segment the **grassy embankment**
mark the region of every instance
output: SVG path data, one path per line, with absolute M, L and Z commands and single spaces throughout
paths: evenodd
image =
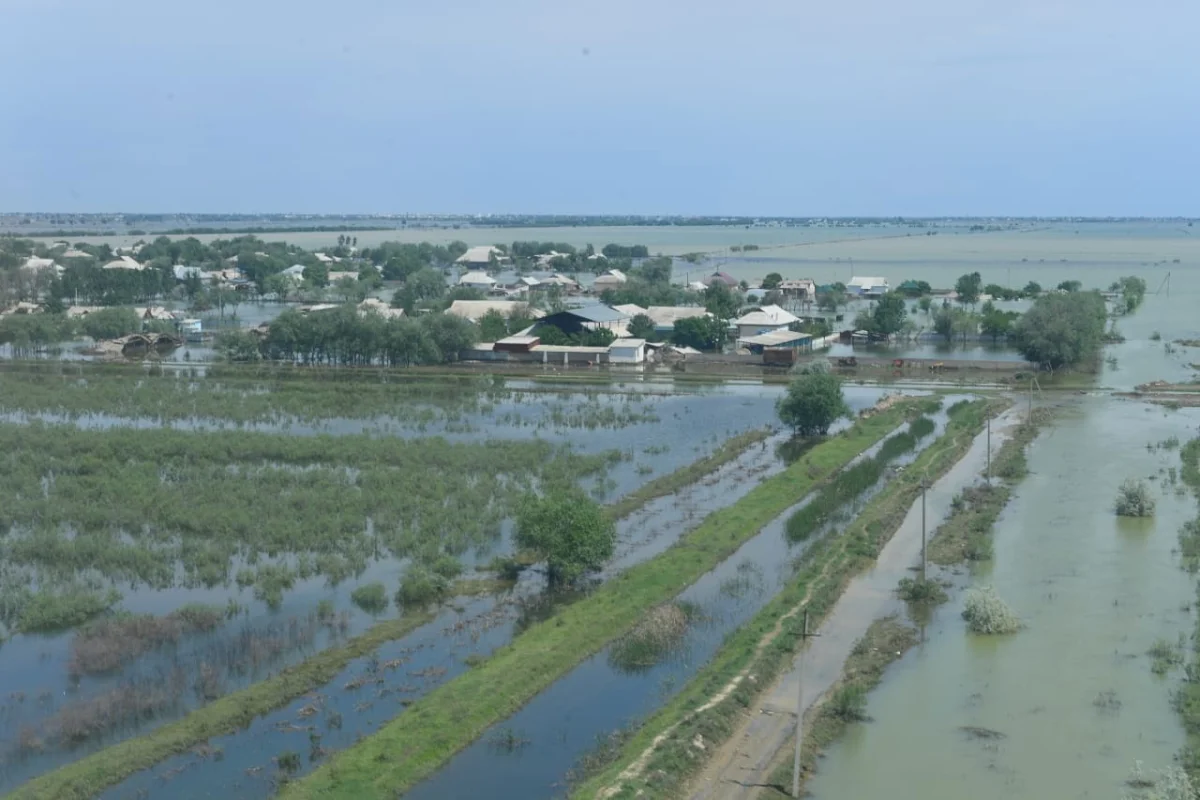
M 430 621 L 434 615 L 424 611 L 408 611 L 402 618 L 384 621 L 342 645 L 330 648 L 271 678 L 227 696 L 145 736 L 123 742 L 40 777 L 21 788 L 15 796 L 25 798 L 86 798 L 167 758 L 187 751 L 211 737 L 242 730 L 259 715 L 266 714 L 327 683 L 352 661 Z M 633 513 L 650 501 L 670 493 L 709 474 L 769 435 L 764 429 L 733 436 L 713 454 L 648 483 L 633 494 L 607 507 L 615 520 Z M 491 591 L 507 583 L 477 579 L 459 579 L 452 594 L 456 596 Z
M 859 454 L 878 441 L 922 404 L 913 400 L 858 422 L 849 430 L 816 447 L 780 474 L 764 480 L 738 503 L 713 513 L 664 554 L 631 568 L 583 600 L 562 610 L 556 617 L 532 627 L 476 669 L 436 689 L 374 735 L 341 754 L 307 778 L 285 788 L 284 797 L 394 797 L 433 773 L 449 758 L 604 645 L 630 630 L 647 610 L 670 599 L 724 559 L 760 529 Z
M 1001 409 L 1006 401 L 978 401 L 956 409 L 943 435 L 920 454 L 910 467 L 891 479 L 886 486 L 840 534 L 816 541 L 800 561 L 796 578 L 747 623 L 731 634 L 721 649 L 672 701 L 649 719 L 623 747 L 612 764 L 578 787 L 572 796 L 595 797 L 607 789 L 616 789 L 614 797 L 670 797 L 682 789 L 689 777 L 703 764 L 703 755 L 693 744 L 699 740 L 710 751 L 728 738 L 763 687 L 769 686 L 782 669 L 791 663 L 804 609 L 817 624 L 833 607 L 849 580 L 871 562 L 901 523 L 920 492 L 921 478 L 932 480 L 945 473 L 969 448 L 988 415 Z
M 1200 616 L 1198 616 L 1192 638 L 1192 651 L 1185 669 L 1185 678 L 1174 695 L 1174 705 L 1186 732 L 1186 741 L 1178 757 L 1180 763 L 1195 783 L 1200 780 Z M 1196 518 L 1185 523 L 1179 534 L 1183 566 L 1194 574 L 1200 571 L 1200 512 Z M 1200 438 L 1195 438 L 1185 444 L 1180 451 L 1182 466 L 1180 476 L 1200 500 Z M 1197 604 L 1200 604 L 1200 582 L 1197 586 Z

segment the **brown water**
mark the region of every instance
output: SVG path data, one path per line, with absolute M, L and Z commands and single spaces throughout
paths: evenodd
M 1152 674 L 1146 652 L 1158 637 L 1174 641 L 1192 630 L 1192 581 L 1179 569 L 1174 551 L 1178 527 L 1194 514 L 1194 501 L 1162 485 L 1161 468 L 1178 465 L 1178 451 L 1147 451 L 1145 444 L 1195 432 L 1200 411 L 1167 412 L 1103 397 L 1082 397 L 1030 449 L 1030 474 L 995 528 L 995 560 L 967 576 L 969 584 L 992 583 L 1028 624 L 1022 632 L 1005 638 L 968 635 L 960 618 L 961 594 L 939 610 L 925 632 L 925 641 L 891 668 L 882 685 L 870 696 L 867 712 L 875 722 L 855 726 L 827 753 L 808 789 L 818 798 L 896 796 L 949 800 L 953 798 L 1113 798 L 1121 796 L 1123 780 L 1135 759 L 1157 768 L 1168 764 L 1183 741 L 1183 732 L 1170 703 L 1171 687 L 1181 679 L 1178 669 L 1163 679 Z M 1122 479 L 1157 475 L 1158 516 L 1148 521 L 1118 520 L 1110 506 Z M 1005 738 L 981 741 L 963 733 L 964 725 L 998 730 Z M 1103 692 L 1114 692 L 1121 708 L 1108 710 L 1093 703 Z

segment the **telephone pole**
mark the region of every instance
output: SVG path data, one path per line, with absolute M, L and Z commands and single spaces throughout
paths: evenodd
M 797 704 L 796 714 L 795 747 L 793 769 L 792 796 L 796 798 L 800 797 L 801 756 L 803 737 L 803 667 L 805 656 L 803 645 L 808 638 L 820 636 L 815 633 L 809 633 L 808 626 L 808 611 L 804 610 L 803 629 L 801 634 L 802 646 L 798 655 Z
M 991 451 L 990 428 L 990 423 L 991 417 L 987 416 L 987 462 L 985 476 L 986 482 L 990 487 L 990 476 L 991 472 L 990 468 L 991 462 Z

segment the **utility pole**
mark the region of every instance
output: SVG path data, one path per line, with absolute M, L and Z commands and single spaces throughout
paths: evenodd
M 800 782 L 801 756 L 803 737 L 803 666 L 805 655 L 803 644 L 808 638 L 820 636 L 815 633 L 809 633 L 808 626 L 808 611 L 804 610 L 803 629 L 801 635 L 802 647 L 798 655 L 797 705 L 796 714 L 795 745 L 793 770 L 792 797 L 800 798 Z
M 921 481 L 922 532 L 921 559 L 921 579 L 923 583 L 926 581 L 927 573 L 926 534 L 926 496 L 927 484 L 924 476 Z

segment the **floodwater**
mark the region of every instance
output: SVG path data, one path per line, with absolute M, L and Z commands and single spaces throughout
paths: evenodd
M 270 757 L 308 743 L 308 712 L 317 702 L 322 715 L 337 715 L 338 727 L 320 728 L 321 747 L 340 750 L 402 711 L 404 706 L 466 669 L 463 659 L 472 654 L 482 656 L 507 643 L 531 615 L 547 614 L 553 608 L 521 602 L 540 592 L 534 575 L 508 596 L 455 601 L 431 623 L 350 664 L 326 686 L 254 722 L 247 730 L 209 742 L 226 754 L 220 761 L 192 753 L 169 759 L 113 788 L 106 797 L 134 797 L 140 791 L 201 798 L 230 791 L 262 796 L 269 792 L 274 774 Z M 612 562 L 600 576 L 603 580 L 666 549 L 712 511 L 736 500 L 783 466 L 775 451 L 784 438 L 778 434 L 701 480 L 671 495 L 657 499 L 618 523 L 618 550 Z M 372 618 L 353 607 L 347 596 L 355 586 L 378 579 L 395 586 L 403 565 L 393 559 L 372 564 L 361 577 L 332 589 L 320 577 L 301 582 L 285 596 L 284 608 L 272 614 L 246 589 L 142 591 L 128 595 L 122 606 L 132 611 L 159 612 L 187 602 L 223 603 L 231 594 L 251 611 L 246 624 L 258 624 L 292 614 L 306 614 L 321 600 L 332 600 L 339 612 L 350 614 L 348 636 L 367 628 Z M 79 685 L 67 681 L 64 667 L 70 635 L 55 637 L 18 637 L 0 651 L 0 673 L 6 677 L 0 692 L 61 696 L 77 703 L 97 695 L 115 683 L 112 679 L 84 679 Z M 33 758 L 11 759 L 0 773 L 0 788 L 11 787 L 53 767 L 177 717 L 193 706 L 190 696 L 173 709 L 139 726 L 127 726 L 72 752 L 50 751 Z M 60 709 L 60 703 L 29 703 L 13 704 L 0 744 L 11 747 L 21 726 L 35 728 Z M 848 400 L 855 410 L 873 405 L 882 393 L 878 389 L 849 389 Z M 323 636 L 308 648 L 292 652 L 270 665 L 275 669 L 298 660 L 329 640 Z M 406 658 L 402 669 L 371 672 L 373 662 L 386 664 L 397 658 Z M 130 667 L 152 672 L 160 659 L 152 653 Z M 258 673 L 228 682 L 227 692 L 266 676 Z M 349 690 L 344 688 L 370 673 L 369 684 Z M 186 781 L 173 780 L 183 770 L 192 777 Z M 507 537 L 495 549 L 506 551 Z M 203 781 L 196 778 L 196 767 L 202 768 Z M 175 651 L 165 655 L 174 664 Z M 724 393 L 707 396 L 718 401 Z
M 510 718 L 492 728 L 430 778 L 404 795 L 412 800 L 482 796 L 517 799 L 557 797 L 564 794 L 569 770 L 600 738 L 654 712 L 673 697 L 713 655 L 728 634 L 755 615 L 793 576 L 792 562 L 840 522 L 834 520 L 802 542 L 790 544 L 784 532 L 790 516 L 813 499 L 811 495 L 773 520 L 727 559 L 681 593 L 675 600 L 698 608 L 698 618 L 678 650 L 652 667 L 630 671 L 613 663 L 613 644 L 591 657 L 555 683 Z M 936 415 L 937 430 L 919 441 L 916 449 L 893 460 L 897 468 L 910 462 L 939 435 L 945 424 L 945 412 Z M 860 508 L 887 482 L 886 474 L 875 486 L 854 500 L 851 508 Z M 516 749 L 497 746 L 497 738 L 509 731 L 524 743 Z M 859 458 L 873 456 L 876 446 Z M 959 398 L 946 398 L 947 407 Z
M 1179 463 L 1177 450 L 1146 450 L 1146 444 L 1195 435 L 1200 416 L 1194 409 L 1174 412 L 1098 397 L 1082 397 L 1030 448 L 1030 474 L 997 524 L 994 539 L 995 558 L 964 577 L 968 585 L 992 584 L 1026 622 L 1026 629 L 1006 638 L 969 635 L 960 616 L 961 594 L 936 612 L 920 645 L 891 667 L 880 687 L 870 695 L 867 713 L 875 721 L 855 726 L 827 752 L 808 788 L 816 798 L 876 797 L 896 794 L 933 799 L 1030 797 L 1119 798 L 1130 764 L 1142 759 L 1150 769 L 1169 765 L 1184 736 L 1169 699 L 1180 672 L 1155 677 L 1147 651 L 1156 640 L 1190 636 L 1194 623 L 1193 582 L 1179 567 L 1175 551 L 1179 526 L 1194 515 L 1194 501 L 1167 484 L 1166 469 Z M 1127 478 L 1154 478 L 1158 515 L 1150 520 L 1123 520 L 1111 513 L 1118 484 Z M 1003 738 L 980 739 L 963 732 L 967 726 L 998 731 Z M 1099 702 L 1111 691 L 1120 707 Z

